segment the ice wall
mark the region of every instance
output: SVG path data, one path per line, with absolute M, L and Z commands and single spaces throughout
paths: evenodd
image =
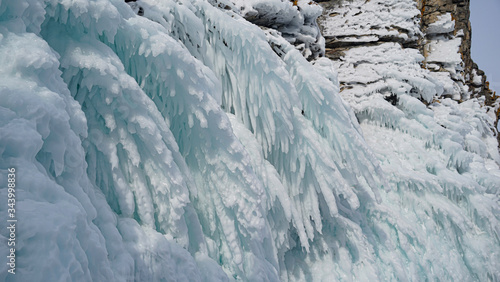
M 464 34 L 454 33 L 455 21 L 449 13 L 437 17 L 433 9 L 434 20 L 421 25 L 422 11 L 415 0 L 402 1 L 350 1 L 326 3 L 324 15 L 320 22 L 326 41 L 326 54 L 333 59 L 341 86 L 340 95 L 351 105 L 358 119 L 367 142 L 379 159 L 392 187 L 390 192 L 383 194 L 385 205 L 394 211 L 398 210 L 390 220 L 396 232 L 391 234 L 398 242 L 389 246 L 403 251 L 408 262 L 392 272 L 390 279 L 410 279 L 481 280 L 498 280 L 498 250 L 494 246 L 498 244 L 498 155 L 495 139 L 494 120 L 490 115 L 495 109 L 485 102 L 485 97 L 470 99 L 477 92 L 465 85 L 464 56 L 460 51 Z M 390 227 L 380 227 L 387 231 Z
M 344 68 L 325 58 L 306 61 L 322 53 L 322 38 L 313 22 L 321 9 L 309 1 L 250 1 L 242 5 L 240 1 L 156 0 L 138 1 L 129 5 L 119 0 L 0 1 L 0 177 L 5 183 L 7 167 L 15 166 L 18 172 L 18 236 L 16 277 L 8 274 L 4 255 L 0 261 L 0 279 L 11 281 L 277 281 L 346 280 L 499 279 L 498 199 L 500 183 L 499 158 L 488 117 L 475 99 L 461 105 L 446 99 L 428 109 L 416 98 L 430 100 L 445 87 L 436 79 L 417 67 L 418 53 L 395 50 L 392 44 L 379 46 L 378 53 L 350 53 L 345 61 L 354 65 L 361 57 L 380 86 L 339 95 L 339 78 L 363 79 L 355 67 Z M 398 96 L 396 107 L 382 98 L 387 92 Z M 248 22 L 249 14 L 253 19 L 267 22 L 265 29 Z M 389 51 L 394 55 L 387 61 L 382 60 L 380 54 Z M 273 14 L 282 15 L 277 26 L 272 26 Z M 0 216 L 6 219 L 6 205 L 0 205 Z M 5 240 L 8 231 L 2 229 L 0 236 Z M 7 253 L 6 244 L 1 244 L 2 253 Z M 403 91 L 415 88 L 409 96 Z

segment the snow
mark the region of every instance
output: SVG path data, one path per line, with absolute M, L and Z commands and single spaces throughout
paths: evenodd
M 476 71 L 477 70 L 473 70 L 473 83 L 474 85 L 478 85 L 478 86 L 482 84 L 482 76 L 478 75 Z
M 455 38 L 451 40 L 439 39 L 431 41 L 428 46 L 429 52 L 430 53 L 426 60 L 429 62 L 436 62 L 446 64 L 459 64 L 461 61 L 460 53 L 459 52 L 459 48 L 461 44 L 461 38 Z
M 378 91 L 382 92 L 387 91 L 395 93 L 398 95 L 408 94 L 431 101 L 435 95 L 441 95 L 443 90 L 441 85 L 437 83 L 430 72 L 420 67 L 420 63 L 425 59 L 416 49 L 402 48 L 400 44 L 387 42 L 373 47 L 363 47 L 353 48 L 345 52 L 345 56 L 340 61 L 333 62 L 337 68 L 342 70 L 339 74 L 339 80 L 348 82 L 349 86 L 344 89 L 341 94 L 346 101 L 350 101 L 352 96 L 366 95 Z
M 438 16 L 436 21 L 428 25 L 427 29 L 426 30 L 426 34 L 430 35 L 435 34 L 440 34 L 453 32 L 455 29 L 455 22 L 452 18 L 452 17 L 451 13 L 446 13 Z
M 429 64 L 429 68 L 434 68 L 435 71 L 432 75 L 440 81 L 443 85 L 445 90 L 443 94 L 450 96 L 455 100 L 469 99 L 471 94 L 469 90 L 464 84 L 465 80 L 463 73 L 463 67 L 462 56 L 460 52 L 460 47 L 462 43 L 462 38 L 457 36 L 450 39 L 445 35 L 437 35 L 428 40 L 424 48 L 426 49 L 427 55 L 424 63 Z
M 500 159 L 492 120 L 478 99 L 459 102 L 439 96 L 455 87 L 450 73 L 436 75 L 421 67 L 425 58 L 417 51 L 392 42 L 350 49 L 341 60 L 333 62 L 320 56 L 323 42 L 314 21 L 322 11 L 316 4 L 298 0 L 300 10 L 289 1 L 253 1 L 143 0 L 130 6 L 119 0 L 36 1 L 38 0 L 0 1 L 0 181 L 6 183 L 8 166 L 18 170 L 17 195 L 18 223 L 16 281 L 305 281 L 337 280 L 362 281 L 387 280 L 499 280 L 499 218 Z M 400 11 L 390 18 L 388 12 L 374 22 L 381 25 L 379 33 L 356 27 L 353 34 L 367 35 L 365 39 L 388 35 L 405 38 L 386 28 L 384 17 L 409 32 L 408 41 L 419 35 L 413 1 L 389 1 L 386 7 Z M 280 15 L 280 26 L 261 28 L 248 20 L 254 12 L 266 20 L 265 10 Z M 351 3 L 371 17 L 378 1 L 362 6 L 360 1 Z M 1 256 L 0 280 L 13 279 L 7 271 L 6 256 Z M 453 58 L 440 62 L 452 69 L 458 62 Z M 7 205 L 0 205 L 0 217 L 7 218 Z M 297 45 L 291 39 L 310 36 Z M 7 189 L 0 189 L 0 197 L 6 199 Z M 0 244 L 1 253 L 7 253 L 7 244 Z M 342 11 L 350 15 L 352 7 L 344 6 Z M 0 233 L 4 242 L 8 235 L 4 228 Z M 385 100 L 394 94 L 395 104 Z M 134 14 L 141 8 L 144 16 Z
M 324 39 L 317 24 L 317 19 L 322 13 L 322 9 L 318 4 L 313 1 L 303 0 L 296 1 L 295 5 L 292 1 L 276 0 L 269 1 L 255 0 L 248 1 L 236 0 L 231 1 L 236 7 L 235 11 L 249 21 L 260 26 L 271 28 L 280 32 L 285 39 L 290 43 L 295 45 L 297 49 L 301 51 L 305 58 L 313 59 L 319 56 L 323 56 L 325 52 Z
M 320 20 L 323 27 L 323 36 L 328 37 L 335 37 L 344 42 L 344 37 L 357 36 L 368 36 L 369 39 L 375 36 L 379 38 L 386 37 L 394 37 L 401 38 L 405 40 L 416 40 L 421 33 L 418 27 L 420 12 L 416 7 L 417 3 L 412 0 L 373 0 L 371 1 L 359 0 L 340 2 L 338 6 L 334 6 L 327 10 L 324 17 Z M 401 30 L 407 31 L 409 33 L 402 32 Z

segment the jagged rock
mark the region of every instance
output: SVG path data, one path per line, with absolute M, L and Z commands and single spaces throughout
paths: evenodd
M 356 60 L 352 57 L 346 56 L 346 52 L 360 48 L 371 47 L 367 52 L 376 52 L 381 50 L 391 53 L 417 52 L 424 57 L 411 63 L 412 67 L 419 64 L 425 71 L 421 74 L 429 81 L 437 80 L 443 89 L 437 89 L 432 100 L 444 97 L 450 97 L 459 102 L 474 98 L 482 99 L 485 106 L 489 108 L 490 114 L 495 120 L 495 129 L 498 122 L 500 112 L 498 98 L 489 88 L 486 76 L 471 59 L 471 32 L 469 1 L 465 0 L 414 0 L 392 1 L 373 0 L 369 1 L 360 0 L 344 1 L 336 0 L 332 1 L 320 1 L 324 9 L 323 16 L 318 20 L 325 39 L 325 55 L 336 62 L 339 69 L 345 68 L 348 73 L 352 71 L 345 59 Z M 359 85 L 359 79 L 352 75 L 346 77 L 340 69 L 340 81 L 341 85 Z M 380 79 L 363 86 L 367 92 L 383 89 L 379 81 L 389 79 L 383 75 Z M 405 92 L 412 93 L 417 97 L 425 101 L 424 95 L 418 95 L 414 84 Z M 396 43 L 390 50 L 384 50 L 376 47 L 389 42 Z M 357 91 L 364 91 L 350 88 L 343 88 L 349 90 L 344 96 Z M 363 76 L 362 71 L 356 74 Z
M 468 87 L 472 97 L 484 97 L 484 104 L 491 108 L 492 115 L 496 118 L 495 127 L 498 123 L 500 115 L 498 107 L 497 97 L 493 91 L 489 89 L 489 84 L 486 76 L 484 72 L 478 68 L 478 65 L 473 62 L 471 55 L 471 36 L 472 32 L 470 20 L 470 11 L 469 7 L 470 1 L 466 0 L 418 0 L 417 2 L 422 12 L 422 23 L 421 21 L 422 30 L 426 31 L 432 23 L 436 22 L 438 17 L 449 13 L 455 25 L 452 36 L 460 39 L 459 52 L 461 59 L 463 68 L 460 76 L 466 87 Z M 435 34 L 426 34 L 427 43 L 435 38 Z M 500 140 L 500 135 L 497 135 L 499 142 Z

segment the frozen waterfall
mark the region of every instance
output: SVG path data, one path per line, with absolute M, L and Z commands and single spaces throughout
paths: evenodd
M 322 10 L 313 2 L 300 0 L 296 7 L 291 1 L 140 0 L 129 5 L 121 0 L 0 0 L 0 200 L 0 219 L 7 219 L 7 168 L 16 168 L 16 275 L 8 273 L 8 229 L 0 229 L 0 281 L 341 281 L 500 280 L 500 159 L 491 119 L 475 98 L 460 104 L 449 99 L 426 107 L 421 101 L 443 93 L 444 84 L 416 66 L 420 55 L 394 49 L 390 42 L 379 47 L 380 53 L 346 53 L 349 63 L 373 63 L 365 73 L 347 72 L 337 73 L 339 66 L 322 57 L 324 41 L 314 23 Z M 366 75 L 390 77 L 388 85 L 340 94 L 338 76 L 368 77 Z M 398 94 L 399 102 L 396 107 L 382 97 L 381 90 Z M 281 15 L 278 26 L 267 24 L 274 12 Z M 379 59 L 388 50 L 392 54 L 386 63 Z M 408 86 L 416 90 L 410 95 L 401 90 Z M 264 23 L 262 28 L 248 20 Z

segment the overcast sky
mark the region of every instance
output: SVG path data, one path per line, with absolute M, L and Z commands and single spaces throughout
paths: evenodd
M 471 0 L 470 2 L 471 15 L 470 19 L 472 24 L 472 58 L 478 65 L 480 69 L 484 70 L 490 83 L 490 88 L 498 94 L 500 93 L 500 0 Z

